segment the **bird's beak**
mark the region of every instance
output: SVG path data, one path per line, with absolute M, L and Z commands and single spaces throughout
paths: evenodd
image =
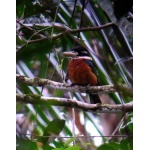
M 62 53 L 64 57 L 75 57 L 79 54 L 77 52 L 73 52 L 69 51 L 71 52 L 64 52 Z

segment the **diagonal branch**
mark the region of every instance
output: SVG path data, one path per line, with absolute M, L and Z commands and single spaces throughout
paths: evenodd
M 73 92 L 79 92 L 96 93 L 101 92 L 105 93 L 109 93 L 114 92 L 121 91 L 127 94 L 132 97 L 133 93 L 132 88 L 130 88 L 124 85 L 119 84 L 117 85 L 111 85 L 95 86 L 76 86 L 78 85 L 71 86 L 70 84 L 57 82 L 47 79 L 44 79 L 36 77 L 32 79 L 30 78 L 28 78 L 22 75 L 16 74 L 16 77 L 17 81 L 21 82 L 30 86 L 44 86 L 48 85 L 51 88 L 57 90 L 63 90 Z
M 76 29 L 72 29 L 67 26 L 63 25 L 65 24 L 57 23 L 50 23 L 52 24 L 48 23 L 34 24 L 24 24 L 24 26 L 29 27 L 34 27 L 32 26 L 37 27 L 35 26 L 42 27 L 46 27 L 53 28 L 51 27 L 59 29 L 66 32 L 67 33 L 75 33 L 87 31 L 94 31 L 99 30 L 110 27 L 111 26 L 116 25 L 112 22 L 109 23 L 107 23 L 103 25 L 99 26 L 92 27 L 88 27 Z
M 62 30 L 60 31 L 63 31 L 58 34 L 54 35 L 51 38 L 50 36 L 49 39 L 55 40 L 65 35 L 68 35 L 72 37 L 71 34 L 72 33 L 76 33 L 90 31 L 94 31 L 99 30 L 110 27 L 110 26 L 115 25 L 113 22 L 108 23 L 101 26 L 89 27 L 77 29 L 72 29 L 62 24 L 58 23 L 53 23 L 49 24 L 51 23 L 34 24 L 23 24 L 18 21 L 16 22 L 31 30 L 31 27 L 37 27 L 35 26 L 42 27 L 46 27 L 46 30 L 45 28 L 46 31 L 47 27 L 52 28 L 56 28 Z M 41 41 L 47 40 L 48 38 L 49 37 L 41 37 L 43 38 L 28 41 L 28 45 L 29 44 Z M 37 31 L 38 34 L 41 31 Z M 40 30 L 43 31 L 44 29 Z
M 133 104 L 132 102 L 121 105 L 121 104 L 116 105 L 102 104 L 91 104 L 85 103 L 78 101 L 70 99 L 65 98 L 51 97 L 46 97 L 38 95 L 19 94 L 17 92 L 16 96 L 17 102 L 27 103 L 34 104 L 47 105 L 62 106 L 76 108 L 81 109 L 85 111 L 91 111 L 99 113 L 113 113 L 128 112 L 133 111 Z

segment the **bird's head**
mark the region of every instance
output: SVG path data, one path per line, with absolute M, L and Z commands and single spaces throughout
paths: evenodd
M 68 57 L 75 58 L 79 58 L 90 59 L 91 61 L 92 57 L 91 59 L 89 51 L 85 48 L 81 46 L 77 46 L 72 49 L 70 50 L 72 51 L 67 52 L 63 52 L 63 56 Z

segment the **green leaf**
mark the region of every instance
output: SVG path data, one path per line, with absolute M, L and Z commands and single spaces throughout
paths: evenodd
M 65 125 L 65 120 L 57 119 L 55 119 L 49 123 L 44 132 L 43 136 L 47 136 L 49 137 L 45 137 L 39 138 L 39 141 L 43 141 L 41 142 L 46 143 L 48 140 L 50 135 L 51 136 L 59 135 L 60 131 L 61 132 Z M 51 141 L 55 139 L 53 137 Z
M 53 150 L 55 148 L 47 144 L 43 144 L 42 149 L 43 150 Z
M 33 43 L 22 46 L 22 48 L 21 48 L 17 51 L 16 58 L 17 62 L 19 60 L 25 60 L 30 61 L 28 60 L 33 60 L 34 55 L 35 56 L 39 56 L 41 55 L 45 56 L 45 52 L 46 53 L 51 51 L 50 47 L 52 43 L 50 41 L 46 40 L 44 41 L 40 41 L 40 43 L 36 42 L 38 43 Z
M 66 149 L 63 150 L 80 150 L 82 149 L 78 146 L 74 146 L 70 147 Z
M 120 149 L 123 150 L 133 150 L 133 139 L 131 138 L 125 138 L 127 139 L 123 139 L 120 143 Z
M 56 149 L 51 149 L 54 150 L 64 150 L 64 148 L 54 148 Z
M 18 138 L 17 139 L 17 145 L 16 143 L 17 147 L 16 145 L 16 150 L 38 150 L 38 148 L 36 142 L 34 142 L 30 140 L 26 140 Z
M 65 124 L 65 120 L 58 119 L 54 119 L 54 120 L 50 122 L 48 126 L 47 126 L 45 130 L 44 135 L 48 134 L 52 134 L 51 133 L 56 135 L 60 135 L 59 134 L 62 130 L 63 129 Z
M 126 129 L 127 127 L 132 133 L 133 131 L 133 113 L 129 114 L 123 123 L 120 128 L 120 132 L 124 133 L 124 132 Z
M 98 149 L 97 147 L 97 150 L 119 150 L 119 146 L 120 148 L 119 143 L 115 142 L 109 142 L 109 143 L 101 145 Z
M 60 60 L 62 61 L 61 62 L 59 66 L 58 67 L 59 71 L 60 70 L 62 69 L 62 65 L 63 65 L 64 58 Z
M 75 140 L 74 138 L 71 138 L 67 140 L 64 144 L 65 148 L 67 146 Z
M 17 5 L 16 6 L 16 12 L 17 18 L 19 18 L 23 17 L 24 12 L 25 8 L 25 6 L 21 4 Z
M 132 138 L 129 138 L 121 140 L 121 142 L 120 143 L 114 142 L 110 142 L 106 144 L 101 145 L 98 149 L 97 147 L 97 150 L 132 150 L 133 148 L 133 139 Z

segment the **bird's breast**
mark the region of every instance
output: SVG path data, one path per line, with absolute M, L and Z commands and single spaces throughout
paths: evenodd
M 93 86 L 98 84 L 98 81 L 96 76 L 92 71 L 92 70 L 86 63 L 84 59 L 73 59 L 69 61 L 68 70 L 68 74 L 69 78 L 72 82 L 73 83 L 81 85 L 93 85 Z

